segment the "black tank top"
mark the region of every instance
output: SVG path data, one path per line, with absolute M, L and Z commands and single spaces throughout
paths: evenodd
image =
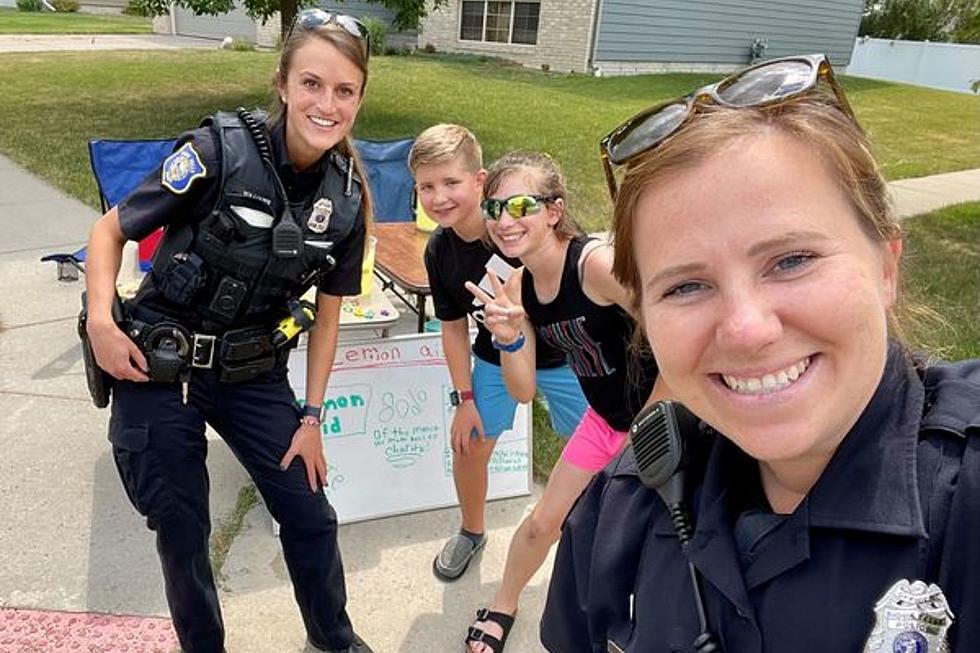
M 533 275 L 526 268 L 522 280 L 522 304 L 534 328 L 537 339 L 565 352 L 569 365 L 577 377 L 590 406 L 616 431 L 626 431 L 633 418 L 649 397 L 657 374 L 657 368 L 652 356 L 640 357 L 629 351 L 634 322 L 627 312 L 616 304 L 601 306 L 589 299 L 582 289 L 578 269 L 584 246 L 593 238 L 578 236 L 571 241 L 567 251 L 558 293 L 553 301 L 543 305 L 536 296 Z

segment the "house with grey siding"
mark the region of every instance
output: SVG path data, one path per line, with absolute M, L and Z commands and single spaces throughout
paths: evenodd
M 430 45 L 437 50 L 504 57 L 530 67 L 607 75 L 671 71 L 724 71 L 743 66 L 755 57 L 770 58 L 794 54 L 819 52 L 828 53 L 834 63 L 843 66 L 848 63 L 862 14 L 864 0 L 824 0 L 808 3 L 785 0 L 451 0 L 447 4 L 429 13 L 419 34 L 419 47 Z
M 172 6 L 170 14 L 154 19 L 154 30 L 159 33 L 174 33 L 178 35 L 217 39 L 228 37 L 244 39 L 261 46 L 273 47 L 277 44 L 280 33 L 280 18 L 278 12 L 264 23 L 249 17 L 239 2 L 232 11 L 215 16 L 207 15 L 196 15 L 188 9 Z M 319 4 L 323 9 L 344 13 L 360 18 L 370 15 L 378 18 L 391 27 L 394 15 L 382 5 L 356 0 L 340 2 L 323 0 Z M 414 31 L 396 31 L 390 27 L 386 40 L 387 46 L 415 48 L 418 34 Z

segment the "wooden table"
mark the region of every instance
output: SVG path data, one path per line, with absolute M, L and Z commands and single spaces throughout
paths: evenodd
M 418 229 L 413 221 L 399 223 L 378 223 L 374 225 L 374 234 L 377 239 L 375 254 L 375 271 L 381 280 L 383 289 L 391 289 L 418 317 L 418 333 L 423 332 L 425 323 L 425 302 L 431 291 L 424 263 L 424 252 L 430 234 Z

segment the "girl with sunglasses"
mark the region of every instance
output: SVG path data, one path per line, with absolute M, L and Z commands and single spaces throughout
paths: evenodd
M 355 635 L 346 611 L 344 574 L 338 546 L 336 514 L 323 493 L 327 468 L 320 425 L 321 409 L 337 341 L 341 298 L 360 291 L 361 265 L 370 213 L 368 189 L 350 137 L 367 81 L 368 46 L 365 29 L 353 18 L 316 10 L 301 11 L 283 46 L 273 81 L 276 103 L 272 114 L 219 113 L 180 138 L 175 152 L 127 199 L 106 213 L 92 228 L 87 260 L 88 334 L 98 365 L 114 378 L 109 436 L 120 476 L 130 500 L 156 535 L 171 615 L 183 652 L 222 653 L 226 638 L 210 562 L 206 423 L 217 431 L 249 473 L 280 529 L 280 542 L 311 647 L 316 650 L 365 653 L 371 649 Z M 126 322 L 116 324 L 111 310 L 124 242 L 143 238 L 161 226 L 166 229 L 153 265 L 134 299 L 125 302 Z M 286 361 L 296 341 L 294 323 L 316 317 L 309 336 L 305 405 L 300 409 L 287 378 Z M 299 298 L 315 283 L 318 289 L 316 306 L 300 304 Z
M 510 546 L 502 583 L 489 609 L 480 611 L 465 641 L 473 653 L 499 653 L 503 648 L 517 610 L 520 593 L 545 559 L 570 508 L 596 472 L 604 467 L 624 447 L 627 429 L 636 412 L 649 400 L 656 377 L 656 365 L 650 357 L 628 355 L 633 324 L 628 310 L 632 305 L 629 295 L 611 274 L 612 249 L 582 234 L 568 212 L 564 179 L 555 161 L 542 153 L 516 152 L 504 156 L 491 167 L 486 180 L 484 208 L 490 236 L 503 255 L 520 260 L 524 267 L 503 284 L 491 272 L 492 297 L 470 282 L 467 287 L 485 306 L 485 324 L 493 335 L 494 346 L 501 351 L 501 364 L 509 392 L 520 402 L 531 401 L 535 390 L 535 352 L 540 340 L 564 353 L 590 405 L 552 472 L 542 498 L 516 531 Z
M 644 333 L 674 398 L 704 421 L 685 436 L 707 445 L 708 452 L 690 469 L 683 495 L 694 524 L 678 538 L 663 500 L 643 483 L 647 459 L 631 450 L 597 479 L 569 516 L 558 550 L 541 629 L 546 649 L 560 653 L 701 651 L 814 653 L 826 651 L 980 651 L 980 587 L 973 572 L 980 560 L 980 361 L 945 364 L 912 353 L 896 326 L 902 230 L 891 209 L 884 180 L 824 57 L 794 57 L 763 63 L 688 96 L 638 115 L 603 139 L 603 158 L 626 167 L 615 202 L 615 274 L 632 293 Z

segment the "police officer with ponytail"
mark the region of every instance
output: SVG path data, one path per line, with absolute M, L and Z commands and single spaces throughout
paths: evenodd
M 342 296 L 358 293 L 370 208 L 367 185 L 349 137 L 367 82 L 367 30 L 352 17 L 312 9 L 300 12 L 284 44 L 273 80 L 277 102 L 271 116 L 243 111 L 216 114 L 182 136 L 170 157 L 126 200 L 106 213 L 94 226 L 87 251 L 87 331 L 97 364 L 114 379 L 109 436 L 120 477 L 130 500 L 156 534 L 171 615 L 183 650 L 188 653 L 221 653 L 224 649 L 224 630 L 210 563 L 205 424 L 217 431 L 246 468 L 280 528 L 284 555 L 312 650 L 363 653 L 372 650 L 356 636 L 345 609 L 346 595 L 335 513 L 322 492 L 328 472 L 321 439 L 320 410 L 336 347 Z M 159 227 L 166 228 L 152 268 L 118 323 L 111 314 L 124 242 L 141 239 Z M 286 360 L 298 332 L 310 324 L 305 400 L 301 409 L 287 381 Z M 317 288 L 315 308 L 299 299 L 314 284 Z

